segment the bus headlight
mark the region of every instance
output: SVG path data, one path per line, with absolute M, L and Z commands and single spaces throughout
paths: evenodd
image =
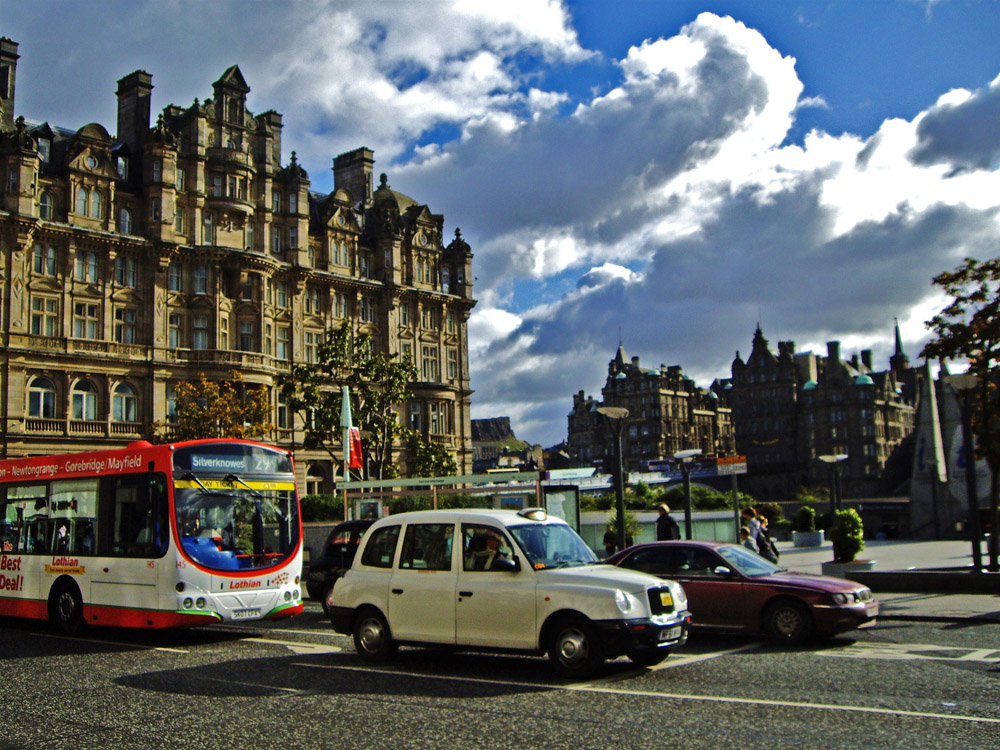
M 193 601 L 191 597 L 186 597 L 183 601 L 183 608 L 186 609 L 191 609 L 193 605 Z
M 196 607 L 199 609 L 204 609 L 206 605 L 206 601 L 204 597 L 199 597 L 196 601 Z
M 300 591 L 296 588 L 293 592 L 293 597 L 297 602 L 300 598 Z
M 183 581 L 176 583 L 175 589 L 178 593 L 182 593 L 185 589 L 185 583 Z
M 283 597 L 286 602 L 290 601 L 291 599 L 291 592 L 286 590 L 284 593 Z

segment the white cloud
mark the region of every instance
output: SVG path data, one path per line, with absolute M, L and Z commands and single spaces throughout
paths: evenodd
M 18 71 L 18 110 L 29 117 L 45 117 L 58 101 L 64 126 L 115 122 L 114 80 L 140 67 L 154 74 L 154 110 L 211 96 L 211 82 L 237 62 L 252 88 L 250 108 L 279 110 L 284 116 L 285 159 L 294 148 L 318 189 L 329 189 L 331 156 L 363 144 L 373 149 L 392 186 L 425 202 L 473 244 L 476 305 L 469 326 L 474 416 L 511 415 L 519 437 L 550 445 L 564 438 L 572 394 L 582 389 L 597 397 L 619 339 L 648 366 L 679 364 L 702 385 L 726 374 L 736 349 L 747 350 L 759 319 L 770 341 L 789 340 L 824 353 L 826 341 L 839 337 L 845 350 L 871 347 L 883 367 L 892 348 L 892 320 L 898 316 L 908 353 L 914 362 L 927 335 L 922 324 L 941 302 L 929 279 L 969 257 L 995 255 L 1000 235 L 1000 78 L 978 91 L 950 90 L 913 119 L 887 119 L 870 138 L 814 131 L 788 142 L 801 110 L 828 106 L 821 92 L 806 98 L 793 59 L 778 52 L 759 32 L 733 19 L 703 13 L 672 37 L 634 45 L 610 69 L 617 79 L 601 83 L 582 101 L 550 84 L 547 75 L 594 59 L 580 44 L 565 6 L 554 0 L 383 2 L 368 0 L 281 4 L 210 3 L 196 20 L 174 3 L 105 2 L 118 27 L 115 55 L 100 54 L 102 41 L 68 35 L 90 19 L 87 6 L 40 1 L 41 9 L 4 8 L 4 34 L 23 40 Z M 243 33 L 219 36 L 238 14 Z M 73 38 L 73 44 L 48 44 L 50 38 Z

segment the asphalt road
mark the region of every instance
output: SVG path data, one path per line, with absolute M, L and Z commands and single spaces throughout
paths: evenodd
M 608 664 L 596 678 L 580 685 L 557 679 L 543 658 L 406 649 L 389 666 L 374 669 L 359 662 L 348 639 L 334 634 L 314 602 L 301 617 L 272 624 L 148 633 L 93 628 L 80 638 L 66 638 L 45 624 L 0 618 L 0 750 L 19 748 L 303 748 L 573 748 L 827 748 L 979 749 L 1000 747 L 1000 623 L 949 624 L 884 621 L 869 629 L 802 648 L 778 648 L 758 640 L 694 636 L 686 646 L 654 670 L 633 668 L 625 659 Z

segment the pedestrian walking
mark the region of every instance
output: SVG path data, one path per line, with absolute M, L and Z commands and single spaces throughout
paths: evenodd
M 656 521 L 656 532 L 658 541 L 676 540 L 680 539 L 680 534 L 678 525 L 674 519 L 669 515 L 670 509 L 668 505 L 664 503 L 658 506 L 658 517 Z

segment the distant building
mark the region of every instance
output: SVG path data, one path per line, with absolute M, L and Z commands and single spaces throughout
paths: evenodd
M 540 446 L 532 446 L 528 443 L 517 438 L 511 426 L 509 417 L 484 418 L 471 420 L 473 455 L 473 473 L 481 473 L 494 469 L 516 469 L 520 471 L 536 471 L 544 467 L 542 456 L 543 451 Z
M 902 350 L 897 325 L 895 350 L 889 370 L 875 371 L 868 349 L 848 360 L 842 359 L 839 342 L 829 342 L 826 358 L 809 352 L 796 355 L 794 342 L 779 342 L 777 355 L 771 352 L 760 328 L 755 331 L 751 353 L 745 363 L 737 351 L 730 379 L 714 386 L 729 397 L 736 429 L 736 452 L 747 456 L 748 476 L 741 482 L 758 501 L 792 500 L 801 486 L 828 485 L 832 468 L 818 458 L 824 455 L 847 455 L 838 468 L 844 497 L 880 496 L 891 492 L 907 480 L 915 417 L 916 375 Z
M 598 407 L 624 407 L 629 412 L 622 427 L 623 461 L 626 471 L 639 471 L 644 461 L 670 458 L 675 452 L 699 448 L 706 457 L 733 455 L 735 444 L 732 416 L 724 397 L 713 391 L 700 389 L 676 366 L 649 369 L 641 367 L 638 356 L 628 360 L 623 345 L 619 345 L 615 357 L 610 361 L 601 401 L 597 401 L 580 391 L 573 398 L 573 407 L 568 417 L 568 437 L 564 449 L 573 464 L 602 466 L 606 471 L 613 466 L 615 443 L 611 426 Z
M 294 151 L 286 161 L 282 152 L 282 116 L 274 111 L 251 112 L 247 106 L 248 85 L 237 66 L 229 67 L 212 86 L 211 97 L 186 107 L 171 104 L 151 118 L 152 75 L 138 70 L 118 80 L 116 136 L 95 122 L 74 131 L 14 116 L 18 44 L 0 37 L 0 413 L 3 457 L 110 448 L 147 436 L 153 423 L 171 424 L 178 382 L 227 379 L 237 369 L 251 388 L 266 389 L 273 407 L 271 442 L 295 449 L 305 492 L 329 492 L 339 463 L 324 450 L 303 448 L 303 425 L 293 420 L 274 385 L 295 365 L 314 363 L 326 329 L 346 323 L 353 332 L 370 334 L 377 352 L 410 357 L 420 373 L 410 387 L 414 397 L 398 408 L 400 423 L 445 446 L 463 474 L 472 469 L 467 323 L 472 306 L 471 249 L 457 231 L 450 242 L 444 237 L 444 217 L 389 187 L 385 175 L 373 186 L 374 153 L 363 147 L 333 158 L 333 193 L 316 194 Z M 406 452 L 397 444 L 393 456 L 406 472 Z

